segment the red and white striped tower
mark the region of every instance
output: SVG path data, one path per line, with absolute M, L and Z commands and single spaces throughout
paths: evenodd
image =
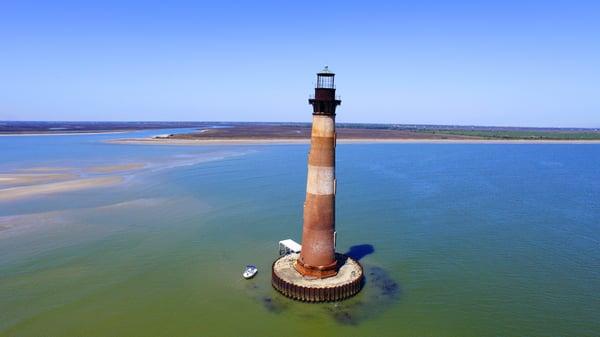
M 354 296 L 361 290 L 364 283 L 364 274 L 360 263 L 350 257 L 335 252 L 336 233 L 335 228 L 335 196 L 336 192 L 335 161 L 336 134 L 335 129 L 335 108 L 342 103 L 335 95 L 334 74 L 326 68 L 317 74 L 317 82 L 314 96 L 308 100 L 313 107 L 313 117 L 310 152 L 308 162 L 307 192 L 304 207 L 304 217 L 301 252 L 282 255 L 273 262 L 271 282 L 273 288 L 282 294 L 293 299 L 311 302 L 338 301 Z
M 308 170 L 306 200 L 304 206 L 304 218 L 302 240 L 302 250 L 300 256 L 294 265 L 295 269 L 304 276 L 309 276 L 319 278 L 327 278 L 337 274 L 337 264 L 335 250 L 335 195 L 336 189 L 335 166 L 335 149 L 336 145 L 335 118 L 336 107 L 341 104 L 341 100 L 337 99 L 335 93 L 335 75 L 326 67 L 317 74 L 317 80 L 314 97 L 310 98 L 309 102 L 313 107 L 313 114 L 311 138 L 311 144 L 308 161 Z

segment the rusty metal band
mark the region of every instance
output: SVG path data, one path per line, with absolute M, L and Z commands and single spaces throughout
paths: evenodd
M 304 276 L 308 276 L 315 277 L 320 279 L 335 276 L 337 273 L 338 262 L 339 261 L 335 260 L 328 265 L 312 266 L 304 263 L 302 257 L 299 257 L 294 264 L 294 268 Z
M 334 231 L 335 211 L 334 207 L 335 200 L 333 195 L 318 195 L 307 193 L 304 211 L 304 227 L 313 230 L 318 229 Z
M 311 140 L 311 146 L 308 164 L 314 166 L 335 167 L 335 137 L 321 137 L 313 136 Z

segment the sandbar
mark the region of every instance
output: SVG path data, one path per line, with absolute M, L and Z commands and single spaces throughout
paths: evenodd
M 47 182 L 51 182 L 72 179 L 78 177 L 77 175 L 69 173 L 5 173 L 0 173 L 0 184 L 7 185 L 14 185 L 35 184 Z
M 94 188 L 111 186 L 119 183 L 123 181 L 123 177 L 117 176 L 111 176 L 109 177 L 102 177 L 78 179 L 52 183 L 26 186 L 22 186 L 0 189 L 0 201 L 11 201 L 18 200 L 23 198 L 67 192 L 89 189 Z
M 73 168 L 67 167 L 59 167 L 39 166 L 41 167 L 22 168 L 17 170 L 17 171 L 22 172 L 54 172 L 65 171 L 69 171 L 73 170 Z
M 112 165 L 104 166 L 100 166 L 90 167 L 85 169 L 86 172 L 95 173 L 111 173 L 128 171 L 140 169 L 144 167 L 145 165 L 141 163 L 130 163 L 126 164 Z

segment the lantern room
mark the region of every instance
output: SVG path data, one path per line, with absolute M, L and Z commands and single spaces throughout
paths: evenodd
M 317 73 L 317 83 L 316 88 L 335 89 L 335 84 L 334 82 L 335 74 L 329 70 L 328 66 L 325 66 L 323 70 L 321 72 Z

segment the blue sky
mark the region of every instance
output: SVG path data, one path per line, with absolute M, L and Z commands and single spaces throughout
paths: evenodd
M 337 86 L 343 102 L 338 111 L 338 121 L 395 123 L 535 126 L 600 127 L 600 6 L 598 2 L 568 1 L 241 1 L 97 1 L 19 1 L 5 0 L 0 2 L 0 120 L 198 120 L 247 121 L 309 121 L 312 115 L 306 99 L 312 90 L 315 74 L 325 63 L 337 73 Z

